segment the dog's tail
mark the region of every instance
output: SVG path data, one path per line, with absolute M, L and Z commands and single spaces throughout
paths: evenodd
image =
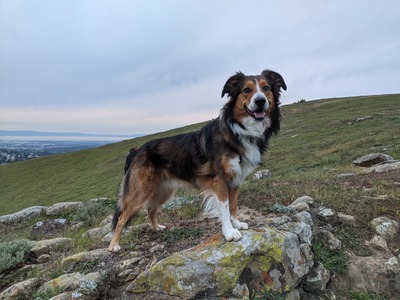
M 132 162 L 136 156 L 139 151 L 139 148 L 131 148 L 126 158 L 124 169 L 125 174 L 126 174 Z
M 129 182 L 129 175 L 128 171 L 131 164 L 134 159 L 139 151 L 139 148 L 132 148 L 127 155 L 126 158 L 124 169 L 125 174 L 123 179 L 120 184 L 119 191 L 117 196 L 118 200 L 115 211 L 113 216 L 112 225 L 112 231 L 113 233 L 115 229 L 122 211 L 122 207 L 124 195 L 129 187 L 127 185 Z

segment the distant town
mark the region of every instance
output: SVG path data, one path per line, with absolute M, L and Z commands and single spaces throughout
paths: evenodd
M 23 161 L 31 159 L 53 155 L 60 154 L 98 147 L 123 140 L 132 138 L 143 135 L 140 134 L 128 136 L 116 135 L 107 135 L 109 136 L 91 134 L 69 133 L 36 132 L 30 131 L 4 131 L 0 130 L 0 163 L 1 165 Z
M 77 151 L 90 148 L 98 147 L 110 143 L 105 141 L 101 142 L 102 141 L 29 141 L 9 140 L 11 141 L 0 140 L 0 164 L 5 164 L 17 162 L 35 158 Z

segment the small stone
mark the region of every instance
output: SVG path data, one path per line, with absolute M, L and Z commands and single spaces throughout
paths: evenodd
M 303 202 L 299 202 L 301 203 L 293 204 L 292 204 L 287 207 L 293 208 L 297 211 L 302 212 L 306 211 L 310 211 L 310 209 L 307 203 Z
M 140 273 L 140 271 L 133 269 L 128 269 L 121 272 L 117 275 L 118 278 L 123 279 L 124 279 L 124 282 L 126 282 L 134 280 Z
M 40 255 L 37 259 L 37 263 L 43 263 L 48 262 L 51 258 L 52 257 L 48 254 L 44 254 Z
M 324 220 L 329 220 L 333 219 L 336 215 L 335 211 L 333 209 L 329 208 L 322 208 L 317 212 L 317 216 Z
M 44 222 L 42 221 L 40 221 L 38 222 L 33 226 L 39 228 L 43 226 L 44 224 Z
M 379 217 L 374 219 L 373 219 L 370 224 L 374 229 L 376 233 L 384 238 L 389 241 L 393 239 L 399 235 L 400 226 L 399 222 L 398 222 L 387 217 Z
M 301 212 L 293 216 L 293 219 L 298 222 L 303 222 L 311 226 L 313 226 L 314 225 L 312 219 L 311 214 L 308 212 Z
M 165 246 L 162 244 L 158 244 L 156 245 L 151 248 L 150 248 L 149 252 L 152 253 L 159 251 L 162 251 L 163 250 Z
M 353 164 L 357 166 L 366 167 L 370 167 L 379 163 L 390 161 L 393 161 L 393 157 L 390 156 L 386 154 L 378 153 L 372 153 L 363 156 L 353 161 Z
M 399 264 L 399 263 L 396 257 L 390 257 L 392 258 L 388 258 L 390 259 L 384 263 L 384 264 L 390 268 L 396 268 Z
M 324 230 L 319 230 L 317 234 L 327 248 L 331 251 L 337 252 L 338 251 L 341 249 L 342 244 L 340 240 L 334 236 L 334 234 L 328 231 Z
M 309 205 L 313 205 L 314 203 L 314 202 L 313 198 L 312 198 L 308 196 L 303 196 L 301 197 L 300 197 L 295 200 L 291 203 L 291 205 L 295 205 L 299 203 L 305 203 Z
M 271 170 L 265 169 L 266 170 L 261 170 L 257 172 L 253 175 L 253 179 L 254 179 L 258 180 L 256 179 L 267 178 L 272 177 L 272 172 Z
M 307 275 L 302 287 L 305 291 L 313 293 L 317 293 L 323 291 L 325 291 L 326 287 L 327 284 L 330 278 L 330 272 L 320 263 L 318 263 Z
M 310 245 L 311 245 L 312 237 L 312 233 L 311 226 L 305 223 L 301 222 L 292 222 L 290 223 L 286 223 L 281 225 L 277 227 L 277 229 L 282 230 L 289 231 L 297 235 L 300 241 L 300 243 L 304 243 Z
M 350 215 L 344 214 L 339 212 L 337 215 L 339 222 L 343 223 L 344 224 L 349 226 L 354 227 L 356 226 L 356 222 L 355 217 Z
M 57 218 L 59 219 L 54 219 L 54 223 L 56 223 L 60 225 L 65 225 L 67 221 L 66 219 L 62 218 Z
M 119 270 L 123 270 L 131 268 L 138 263 L 141 259 L 141 257 L 136 257 L 122 261 L 118 263 L 117 267 Z
M 110 232 L 111 228 L 111 224 L 109 223 L 102 227 L 98 228 L 94 228 L 90 229 L 82 234 L 82 237 L 88 237 L 91 239 L 95 239 L 103 237 L 106 234 Z
M 343 174 L 339 174 L 335 177 L 340 178 L 344 178 L 356 176 L 355 175 L 354 173 L 341 173 Z
M 363 117 L 359 117 L 356 119 L 356 123 L 359 122 L 364 121 L 370 119 L 372 119 L 372 116 L 365 116 Z
M 369 241 L 368 245 L 379 251 L 389 251 L 389 249 L 386 240 L 382 237 L 378 235 L 376 235 Z
M 249 299 L 250 297 L 250 293 L 248 288 L 246 284 L 240 285 L 238 282 L 232 291 L 232 295 L 237 297 L 240 299 Z

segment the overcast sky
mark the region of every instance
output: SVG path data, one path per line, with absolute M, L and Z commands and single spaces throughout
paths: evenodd
M 220 97 L 223 85 L 229 76 L 240 70 L 247 74 L 258 74 L 265 68 L 275 70 L 283 76 L 288 86 L 282 97 L 283 105 L 304 99 L 309 100 L 332 97 L 395 93 L 400 93 L 400 1 L 396 0 L 317 0 L 287 1 L 183 0 L 119 1 L 85 0 L 0 0 L 0 130 L 64 131 L 112 134 L 152 133 L 211 119 L 217 116 L 226 99 Z

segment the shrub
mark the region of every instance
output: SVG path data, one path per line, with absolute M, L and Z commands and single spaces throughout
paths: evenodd
M 0 274 L 7 270 L 14 268 L 25 261 L 26 261 L 28 252 L 29 252 L 33 245 L 31 241 L 21 239 L 19 240 L 15 240 L 13 241 L 0 243 Z

